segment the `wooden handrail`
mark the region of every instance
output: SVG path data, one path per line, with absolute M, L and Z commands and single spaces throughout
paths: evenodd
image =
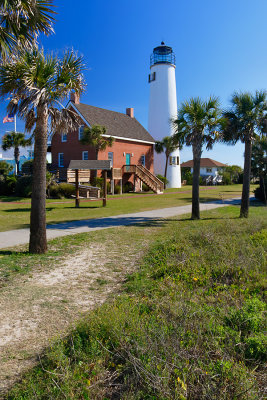
M 159 185 L 163 185 L 164 187 L 164 183 L 156 176 L 149 171 L 145 166 L 141 165 L 137 165 L 137 168 L 139 168 L 145 171 L 146 174 L 150 175 L 153 180 L 157 181 Z
M 163 182 L 149 171 L 147 168 L 141 165 L 124 165 L 123 168 L 123 172 L 130 173 L 136 173 L 139 178 L 143 181 L 148 184 L 148 185 L 153 191 L 158 192 L 163 192 L 164 186 Z

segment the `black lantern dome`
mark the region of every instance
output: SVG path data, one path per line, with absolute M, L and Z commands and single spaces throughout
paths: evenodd
M 157 64 L 171 64 L 175 65 L 175 55 L 171 47 L 167 46 L 166 46 L 164 42 L 161 42 L 161 45 L 153 49 L 153 52 L 150 57 L 150 66 Z

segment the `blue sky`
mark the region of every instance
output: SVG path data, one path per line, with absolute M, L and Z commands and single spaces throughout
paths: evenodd
M 39 40 L 46 50 L 61 54 L 65 48 L 73 48 L 83 55 L 87 68 L 85 75 L 87 87 L 81 102 L 125 113 L 125 107 L 134 107 L 136 118 L 147 128 L 149 93 L 148 75 L 149 71 L 149 58 L 153 48 L 163 40 L 172 47 L 176 55 L 176 73 L 178 106 L 183 101 L 193 96 L 199 96 L 205 99 L 211 94 L 219 96 L 223 107 L 228 107 L 231 94 L 235 91 L 253 91 L 266 88 L 267 54 L 266 48 L 267 28 L 266 20 L 267 0 L 186 0 L 168 0 L 164 2 L 157 0 L 112 0 L 87 1 L 55 0 L 58 14 L 55 26 L 55 35 Z M 212 151 L 203 151 L 203 157 L 209 157 L 225 163 L 243 165 L 243 145 L 232 146 L 216 145 Z M 185 148 L 181 153 L 181 160 L 185 161 L 192 158 L 191 148 Z M 12 129 L 12 124 L 2 124 L 0 134 L 4 135 L 5 129 Z M 1 117 L 5 116 L 5 104 L 0 104 Z M 23 130 L 23 122 L 18 122 L 18 127 Z

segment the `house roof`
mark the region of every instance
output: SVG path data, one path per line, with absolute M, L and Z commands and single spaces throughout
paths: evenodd
M 201 158 L 200 163 L 200 167 L 224 167 L 227 165 L 209 158 Z M 193 168 L 193 160 L 190 160 L 181 164 L 181 167 L 188 167 Z
M 85 170 L 110 170 L 111 168 L 111 161 L 109 160 L 71 160 L 69 165 L 68 169 L 72 169 L 72 170 L 76 169 Z
M 112 136 L 117 138 L 140 141 L 143 142 L 154 143 L 155 141 L 145 128 L 134 118 L 132 118 L 125 114 L 100 108 L 85 104 L 74 104 L 72 101 L 68 104 L 74 107 L 83 118 L 87 121 L 89 125 L 101 125 L 106 127 L 107 131 L 107 136 Z

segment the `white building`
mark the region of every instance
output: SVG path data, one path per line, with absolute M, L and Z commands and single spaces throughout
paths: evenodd
M 162 42 L 160 46 L 154 48 L 153 53 L 150 58 L 150 72 L 149 76 L 150 90 L 149 118 L 148 127 L 149 133 L 153 136 L 156 141 L 161 141 L 163 137 L 172 135 L 175 133 L 171 120 L 177 117 L 177 97 L 176 93 L 175 62 L 175 56 L 171 47 L 167 46 Z M 180 159 L 179 148 L 170 155 L 170 159 L 168 161 L 167 178 L 169 182 L 168 187 L 175 188 L 181 187 Z M 165 160 L 165 156 L 155 154 L 154 165 L 155 173 L 164 175 Z
M 227 166 L 227 165 L 209 158 L 201 158 L 200 165 L 200 176 L 207 181 L 205 182 L 208 183 L 212 183 L 210 184 L 220 183 L 222 180 L 220 173 L 224 169 L 222 168 Z M 193 160 L 191 160 L 181 164 L 181 168 L 190 168 L 190 171 L 193 175 Z

